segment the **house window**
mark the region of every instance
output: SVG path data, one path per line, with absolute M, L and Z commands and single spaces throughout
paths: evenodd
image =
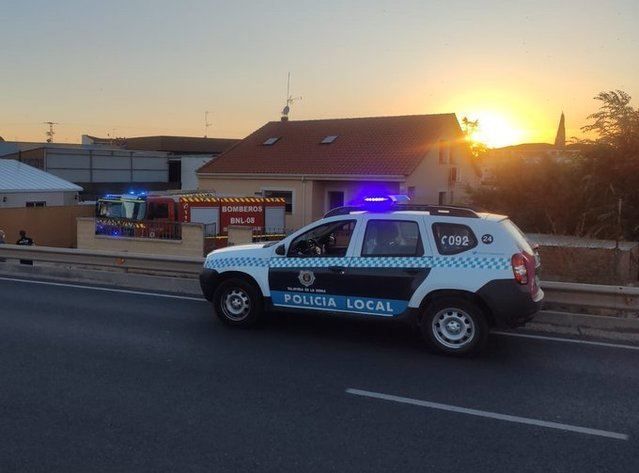
M 281 137 L 270 137 L 262 143 L 262 144 L 266 146 L 270 146 L 276 143 L 280 138 Z
M 439 194 L 438 201 L 439 205 L 445 205 L 447 202 L 447 192 L 445 191 L 441 191 L 443 192 L 439 192 Z
M 459 168 L 455 166 L 450 168 L 450 182 L 453 183 L 457 183 L 461 182 L 461 175 L 460 170 Z
M 30 202 L 26 202 L 26 207 L 44 207 L 46 206 L 46 202 L 44 201 L 28 201 Z
M 285 212 L 288 214 L 292 214 L 293 210 L 293 191 L 277 190 L 263 190 L 262 194 L 264 198 L 265 197 L 285 198 L 285 205 Z
M 439 140 L 439 163 L 442 164 L 448 164 L 449 160 L 449 147 L 447 142 L 443 140 Z
M 320 143 L 321 144 L 330 144 L 334 142 L 337 139 L 338 135 L 327 135 L 329 136 L 325 136 Z

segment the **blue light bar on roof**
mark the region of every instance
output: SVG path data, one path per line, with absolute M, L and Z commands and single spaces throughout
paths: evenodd
M 395 204 L 400 203 L 406 203 L 411 199 L 405 195 L 387 195 L 385 196 L 372 196 L 364 197 L 363 201 L 367 203 L 391 203 Z
M 381 197 L 365 197 L 363 200 L 368 203 L 378 203 L 390 201 L 390 198 L 388 197 L 383 197 L 379 196 Z

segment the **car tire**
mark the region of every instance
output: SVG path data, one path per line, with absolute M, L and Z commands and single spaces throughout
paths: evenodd
M 485 313 L 477 304 L 461 297 L 444 297 L 435 299 L 425 307 L 420 323 L 420 329 L 424 340 L 431 349 L 438 353 L 455 356 L 470 356 L 478 353 L 484 346 L 488 337 L 489 330 Z
M 214 293 L 212 300 L 213 307 L 215 315 L 223 322 L 229 326 L 242 327 L 246 328 L 255 326 L 261 319 L 263 311 L 263 301 L 259 290 L 252 284 L 240 278 L 232 278 L 221 283 Z

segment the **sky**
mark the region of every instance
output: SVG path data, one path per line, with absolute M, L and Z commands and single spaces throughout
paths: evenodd
M 277 1 L 121 0 L 102 1 L 80 0 L 35 1 L 3 2 L 0 17 L 0 132 L 4 140 L 44 141 L 47 121 L 58 122 L 54 142 L 79 142 L 82 134 L 125 137 L 162 134 L 204 136 L 204 111 L 210 111 L 208 136 L 242 138 L 270 120 L 277 120 L 285 103 L 287 72 L 291 72 L 291 94 L 303 97 L 292 105 L 291 119 L 308 119 L 454 112 L 460 118 L 480 119 L 480 137 L 492 146 L 553 140 L 561 111 L 566 113 L 567 136 L 581 136 L 580 128 L 598 105 L 592 98 L 601 90 L 624 89 L 639 103 L 639 2 L 635 0 L 527 1 L 475 0 L 360 1 L 314 0 Z

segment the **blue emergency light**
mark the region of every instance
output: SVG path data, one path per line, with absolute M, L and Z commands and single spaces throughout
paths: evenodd
M 398 204 L 402 203 L 406 203 L 411 199 L 405 195 L 396 195 L 388 194 L 390 195 L 378 196 L 368 196 L 363 199 L 364 203 L 367 208 L 374 208 L 376 209 L 389 207 Z

